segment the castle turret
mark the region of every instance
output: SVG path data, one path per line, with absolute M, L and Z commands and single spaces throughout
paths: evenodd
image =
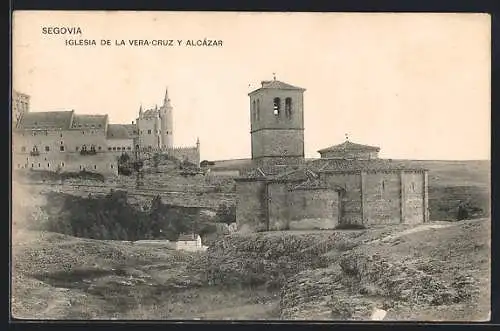
M 163 147 L 168 148 L 173 148 L 173 108 L 171 104 L 170 99 L 168 95 L 168 88 L 166 88 L 163 104 L 160 108 L 161 128 L 161 139 Z

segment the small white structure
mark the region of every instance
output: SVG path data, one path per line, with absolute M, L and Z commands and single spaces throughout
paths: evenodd
M 205 251 L 206 247 L 202 245 L 201 238 L 199 235 L 195 234 L 181 234 L 178 239 L 176 243 L 176 249 L 178 250 L 195 251 Z

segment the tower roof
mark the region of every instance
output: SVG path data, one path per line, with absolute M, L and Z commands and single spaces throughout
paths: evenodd
M 250 95 L 260 90 L 265 89 L 269 89 L 288 90 L 292 90 L 305 91 L 305 89 L 300 87 L 294 86 L 290 84 L 274 79 L 275 80 L 271 80 L 261 81 L 261 87 L 249 93 L 249 95 Z
M 336 145 L 335 145 L 319 150 L 318 153 L 331 152 L 357 151 L 369 151 L 376 152 L 380 151 L 380 147 L 360 144 L 354 143 L 348 140 L 343 143 Z

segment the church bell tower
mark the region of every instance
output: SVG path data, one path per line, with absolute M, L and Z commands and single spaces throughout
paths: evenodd
M 248 94 L 250 98 L 251 138 L 252 159 L 255 166 L 280 165 L 298 164 L 304 161 L 304 128 L 303 95 L 306 89 L 298 87 L 279 81 L 275 77 L 270 81 L 261 81 L 261 87 Z

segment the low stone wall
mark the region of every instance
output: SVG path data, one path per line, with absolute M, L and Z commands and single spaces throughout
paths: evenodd
M 180 192 L 166 191 L 149 188 L 138 189 L 129 187 L 114 187 L 106 185 L 90 184 L 75 184 L 71 185 L 61 184 L 39 184 L 41 192 L 57 191 L 58 192 L 80 196 L 87 196 L 90 194 L 97 196 L 103 196 L 110 193 L 111 189 L 127 191 L 129 202 L 142 205 L 150 202 L 153 197 L 160 195 L 162 201 L 166 204 L 188 207 L 200 207 L 204 208 L 215 209 L 221 204 L 233 205 L 236 198 L 234 194 L 220 193 L 200 193 Z

